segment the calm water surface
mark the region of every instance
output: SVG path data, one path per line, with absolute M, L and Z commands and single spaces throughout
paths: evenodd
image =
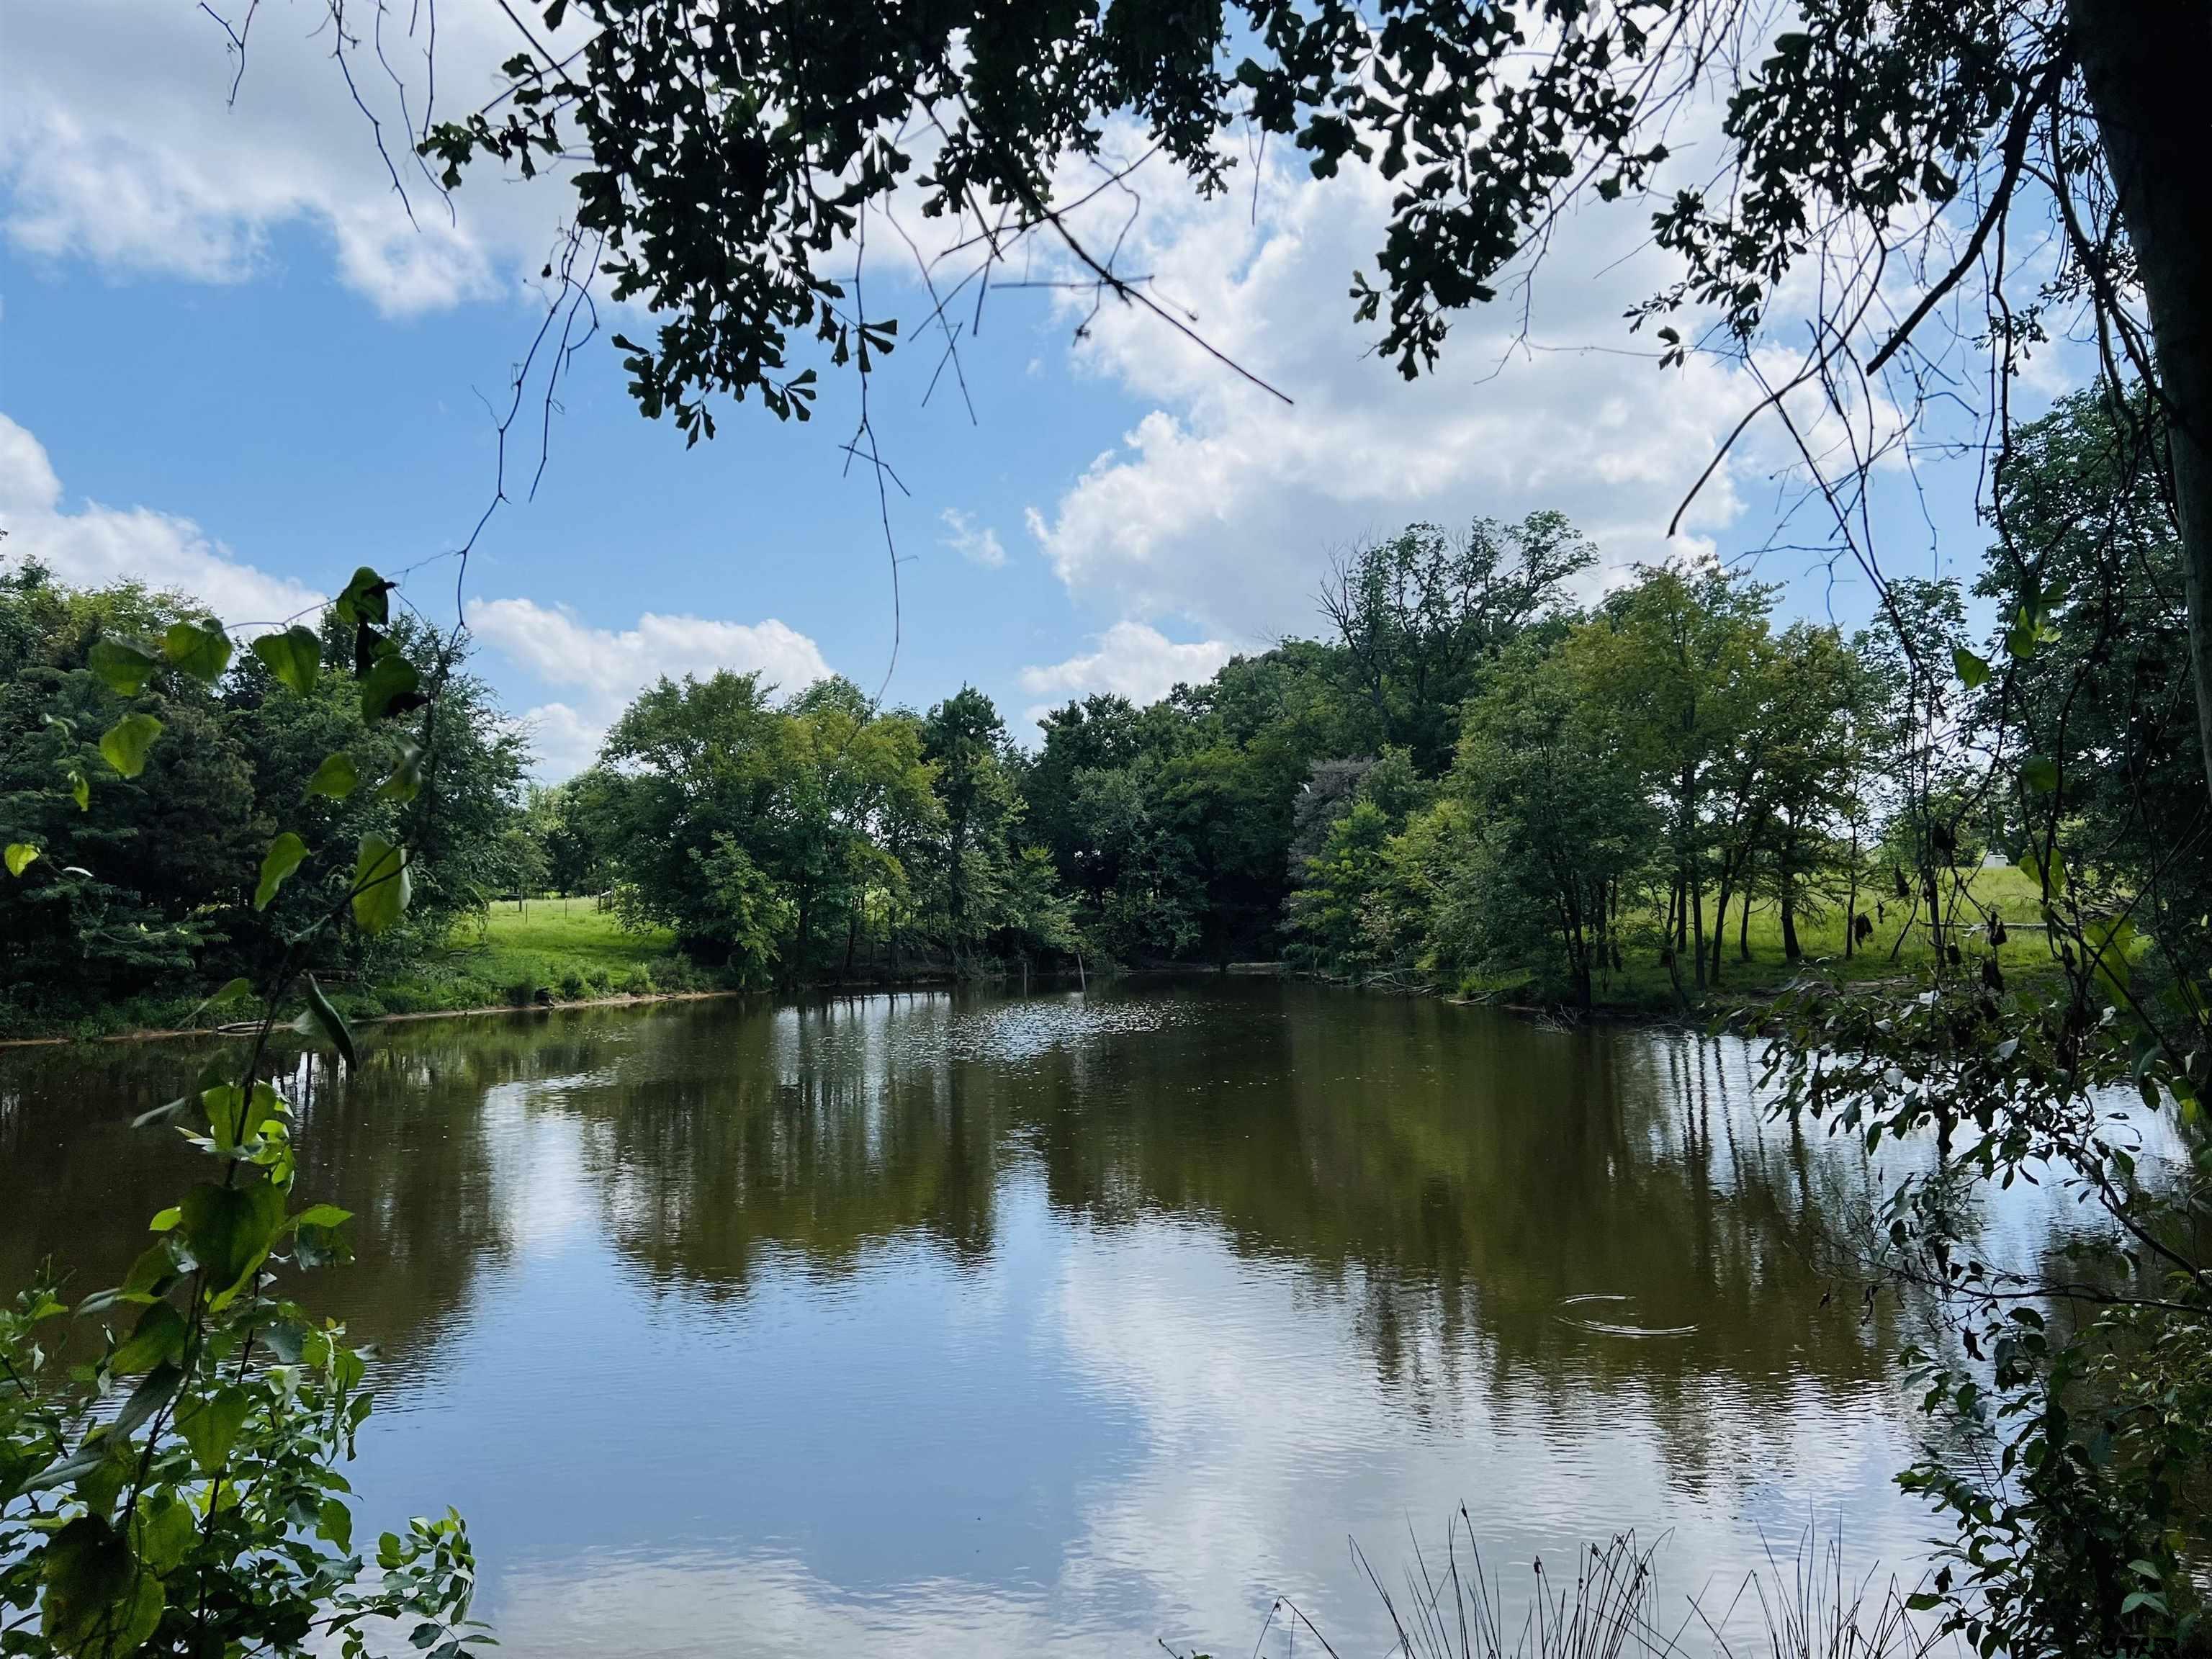
M 459 1505 L 486 1570 L 483 1606 L 513 1655 L 1158 1654 L 1157 1640 L 1248 1652 L 1275 1595 L 1291 1595 L 1346 1656 L 1382 1653 L 1388 1635 L 1347 1540 L 1395 1575 L 1461 1503 L 1507 1586 L 1621 1528 L 1668 1535 L 1660 1561 L 1670 1598 L 1724 1583 L 1814 1521 L 1843 1524 L 1853 1558 L 1912 1570 L 1929 1523 L 1889 1487 L 1913 1432 L 1889 1362 L 1904 1334 L 1886 1306 L 1868 1318 L 1813 1265 L 1823 1224 L 1867 1202 L 1882 1171 L 1847 1148 L 1762 1120 L 1753 1052 L 1737 1042 L 1644 1032 L 1552 1032 L 1485 1012 L 1261 981 L 1203 981 L 1012 998 L 945 994 L 787 1006 L 721 1001 L 380 1027 L 349 1083 L 302 1063 L 301 1193 L 356 1210 L 359 1261 L 319 1279 L 312 1298 L 382 1347 L 379 1401 L 356 1476 L 374 1521 Z M 0 1054 L 0 1281 L 13 1285 L 56 1249 L 87 1291 L 118 1277 L 195 1160 L 128 1118 L 174 1094 L 198 1064 L 189 1047 L 135 1045 Z M 2029 1248 L 2045 1218 L 2008 1215 Z

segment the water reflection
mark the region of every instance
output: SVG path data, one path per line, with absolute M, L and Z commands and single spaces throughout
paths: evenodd
M 1347 1557 L 1348 1534 L 1384 1559 L 1465 1499 L 1495 1560 L 1520 1563 L 1626 1525 L 1674 1529 L 1666 1565 L 1680 1589 L 1735 1572 L 1816 1513 L 1843 1514 L 1864 1552 L 1909 1556 L 1923 1526 L 1887 1487 L 1910 1431 L 1887 1380 L 1895 1315 L 1828 1297 L 1818 1249 L 1829 1219 L 1875 1201 L 1881 1172 L 1850 1148 L 1764 1121 L 1745 1048 L 1686 1036 L 1547 1031 L 1473 1010 L 1235 980 L 1013 999 L 923 996 L 775 1006 L 720 1002 L 385 1027 L 343 1085 L 301 1058 L 303 1188 L 359 1212 L 362 1260 L 316 1293 L 387 1353 L 363 1489 L 381 1512 L 457 1502 L 472 1520 L 509 1650 L 535 1654 L 811 1652 L 889 1640 L 905 1650 L 1112 1652 L 1249 1639 L 1274 1592 L 1290 1590 L 1352 1650 L 1381 1650 L 1379 1612 Z M 178 1148 L 124 1127 L 191 1076 L 196 1056 L 169 1044 L 0 1056 L 0 1277 L 20 1280 L 44 1248 L 63 1248 L 88 1286 L 118 1273 L 190 1164 Z M 2009 1221 L 2031 1249 L 2047 1216 Z

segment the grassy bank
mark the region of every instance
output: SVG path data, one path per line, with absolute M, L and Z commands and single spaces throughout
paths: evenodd
M 627 932 L 588 897 L 496 902 L 481 920 L 458 928 L 444 949 L 392 978 L 375 981 L 326 980 L 324 988 L 349 1019 L 561 1001 L 717 989 L 714 978 L 675 952 L 672 938 L 665 932 Z M 0 1012 L 0 1038 L 87 1037 L 211 1026 L 239 1011 L 202 1007 L 198 994 L 134 997 L 75 1019 L 43 1022 Z
M 1869 920 L 1882 907 L 1874 938 L 1846 957 L 1844 911 L 1838 905 L 1817 916 L 1798 918 L 1797 931 L 1802 957 L 1794 963 L 1784 956 L 1778 908 L 1771 902 L 1753 906 L 1746 931 L 1739 908 L 1731 904 L 1717 980 L 1707 990 L 1706 1006 L 1729 1006 L 1763 1002 L 1809 971 L 1858 984 L 1905 978 L 1931 964 L 1926 932 L 1917 926 L 1898 944 L 1912 907 L 1877 890 L 1861 896 Z M 2051 964 L 2042 927 L 2039 890 L 2033 878 L 2014 866 L 1977 870 L 1967 880 L 1973 904 L 2003 919 L 2008 936 L 1997 952 L 2007 981 L 2049 971 Z M 1650 942 L 1626 951 L 1622 969 L 1601 975 L 1594 987 L 1594 1000 L 1601 1009 L 1626 1014 L 1650 1015 L 1679 1011 L 1681 1003 L 1674 982 Z M 1497 1000 L 1557 1000 L 1560 988 L 1527 974 L 1469 977 L 1457 988 L 1462 996 Z M 1694 962 L 1687 955 L 1679 965 L 1683 988 L 1693 994 Z M 1961 942 L 1977 958 L 1985 948 L 1978 933 Z M 1644 933 L 1656 938 L 1660 917 L 1644 918 Z M 1712 916 L 1706 916 L 1709 950 Z
M 564 1002 L 595 997 L 712 988 L 710 979 L 675 951 L 672 938 L 664 931 L 628 932 L 588 896 L 495 902 L 480 921 L 458 928 L 444 952 L 390 980 L 345 988 L 362 1014 L 428 1012 L 495 1006 L 528 1006 L 547 997 Z

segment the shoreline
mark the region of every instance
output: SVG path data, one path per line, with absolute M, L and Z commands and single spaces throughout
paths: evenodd
M 562 1010 L 708 1000 L 763 994 L 733 989 L 706 990 L 613 995 L 537 1005 L 495 1004 L 454 1009 L 417 1011 L 377 1015 L 348 1022 L 350 1027 L 360 1028 L 407 1022 L 498 1015 L 549 1014 Z M 96 1035 L 60 1035 L 0 1038 L 0 1049 L 83 1044 L 221 1039 L 242 1035 L 237 1030 L 218 1026 L 198 1028 L 151 1028 Z
M 1584 1010 L 1568 1004 L 1494 1000 L 1395 981 L 1365 981 L 1293 970 L 1280 963 L 1227 964 L 1159 964 L 1115 969 L 1091 975 L 1103 979 L 1188 975 L 1298 979 L 1352 991 L 1427 999 L 1456 1007 L 1486 1009 L 1533 1023 L 1566 1028 L 1603 1025 L 1705 1030 L 1754 1012 L 1775 994 L 1749 994 L 1705 1009 L 1656 1008 L 1621 1002 L 1599 1002 Z M 568 1010 L 634 1006 L 744 997 L 876 994 L 913 989 L 944 989 L 960 982 L 947 977 L 838 982 L 788 989 L 749 990 L 726 988 L 611 994 L 536 1004 L 491 1003 L 459 1008 L 410 1011 L 369 1016 L 349 1022 L 356 1029 L 410 1022 L 495 1016 L 544 1015 Z M 65 1033 L 0 1038 L 0 1052 L 30 1048 L 222 1039 L 244 1034 L 232 1026 L 153 1027 L 94 1035 Z M 1067 976 L 1037 975 L 1040 982 Z M 973 982 L 1006 984 L 1008 978 Z

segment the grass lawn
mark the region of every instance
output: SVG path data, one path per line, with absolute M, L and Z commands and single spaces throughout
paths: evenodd
M 694 988 L 695 972 L 673 954 L 673 938 L 665 931 L 629 932 L 589 896 L 495 902 L 480 922 L 466 922 L 455 930 L 446 951 L 402 978 L 362 989 L 356 994 L 364 1012 L 403 1012 L 533 1003 L 541 989 L 560 1000 Z
M 1893 899 L 1887 883 L 1861 894 L 1862 908 L 1872 919 L 1877 902 L 1884 908 L 1873 939 L 1845 959 L 1845 915 L 1840 903 L 1812 915 L 1800 912 L 1796 927 L 1803 960 L 1792 964 L 1783 951 L 1778 908 L 1770 902 L 1752 908 L 1748 930 L 1749 961 L 1740 955 L 1741 910 L 1731 902 L 1718 978 L 1711 995 L 1726 1001 L 1753 1001 L 1774 993 L 1805 971 L 1814 971 L 1857 982 L 1902 978 L 1929 963 L 1926 930 L 1916 925 L 1893 960 L 1891 951 L 1913 906 Z M 2033 878 L 2015 866 L 1977 869 L 1967 879 L 1972 905 L 2004 919 L 2009 937 L 1997 953 L 2008 981 L 2046 971 L 2051 964 L 2041 925 L 2039 890 Z M 1643 941 L 1624 946 L 1625 970 L 1605 976 L 1593 989 L 1600 1004 L 1638 1010 L 1659 1010 L 1675 1006 L 1674 988 L 1651 940 L 1661 918 L 1645 917 Z M 1510 994 L 1539 988 L 1526 977 L 1518 981 L 1477 981 L 1462 988 L 1467 993 Z M 1972 963 L 1986 949 L 1978 933 L 1959 940 Z M 1691 985 L 1695 968 L 1686 955 L 1680 968 L 1685 987 Z M 1712 917 L 1709 894 L 1705 918 L 1710 947 Z M 1976 921 L 1961 904 L 1958 919 L 1963 924 Z

